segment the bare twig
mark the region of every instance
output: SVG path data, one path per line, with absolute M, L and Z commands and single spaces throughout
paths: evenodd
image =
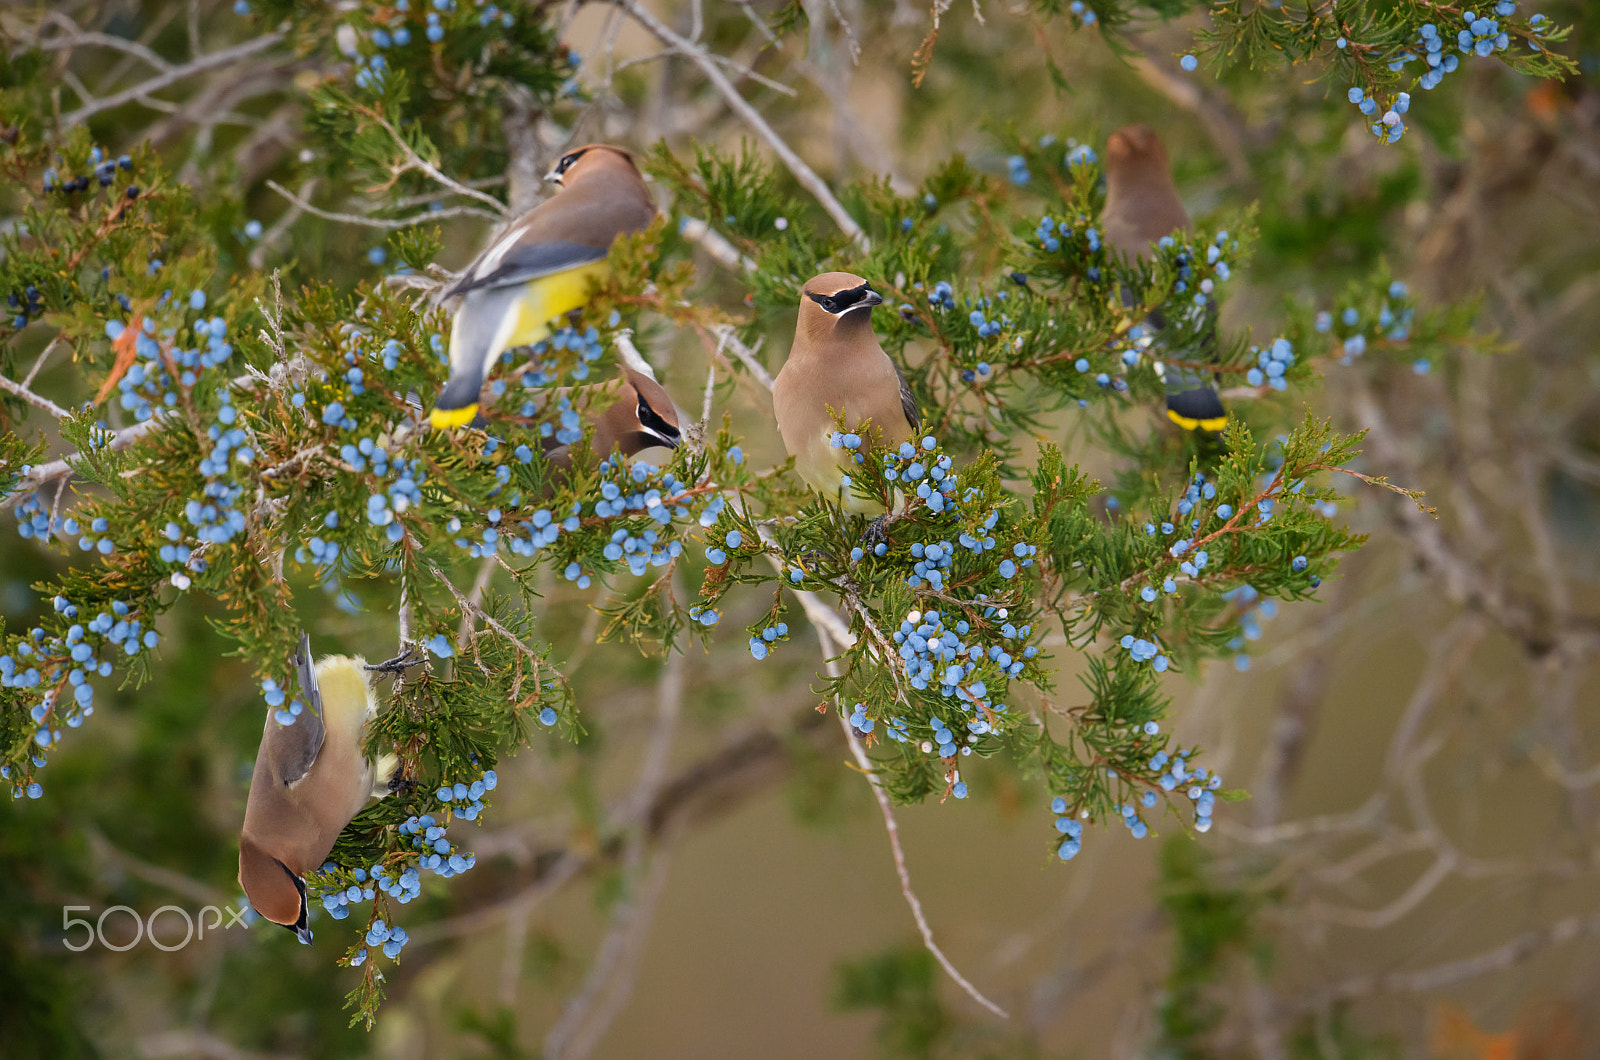
M 357 214 L 342 213 L 325 210 L 312 204 L 301 196 L 289 190 L 274 180 L 268 179 L 265 184 L 300 210 L 326 220 L 385 230 L 396 230 L 432 221 L 461 216 L 479 217 L 497 221 L 502 219 L 502 215 L 471 206 L 460 205 L 419 212 L 404 218 L 381 218 Z
M 61 121 L 64 126 L 76 125 L 99 113 L 119 107 L 203 72 L 225 66 L 273 47 L 283 40 L 282 34 L 268 33 L 250 39 L 238 45 L 200 56 L 181 66 L 172 67 L 151 78 L 119 93 L 99 98 L 63 116 Z
M 695 64 L 732 110 L 756 132 L 780 158 L 798 182 L 815 197 L 843 232 L 865 249 L 869 243 L 864 231 L 838 200 L 820 176 L 810 168 L 725 76 L 719 65 L 702 46 L 681 36 L 660 20 L 637 0 L 614 0 L 642 28 L 663 43 L 677 50 Z
M 64 418 L 69 415 L 68 411 L 46 398 L 34 392 L 25 384 L 16 382 L 0 374 L 0 388 L 29 403 L 47 412 L 58 420 Z
M 757 267 L 755 261 L 742 253 L 730 242 L 703 220 L 692 217 L 683 217 L 679 227 L 680 234 L 690 241 L 696 243 L 724 267 L 745 272 L 754 271 Z
M 774 384 L 774 378 L 758 360 L 755 351 L 741 341 L 732 325 L 720 324 L 711 326 L 708 330 L 717 337 L 719 350 L 724 348 L 734 353 L 763 388 L 770 392 Z
M 648 857 L 649 865 L 634 893 L 620 900 L 613 913 L 611 929 L 597 952 L 595 963 L 577 992 L 564 1005 L 561 1015 L 544 1040 L 544 1056 L 580 1060 L 591 1052 L 628 997 L 655 906 L 665 882 L 668 851 L 661 848 Z M 682 710 L 685 656 L 670 651 L 658 681 L 657 718 L 632 795 L 620 813 L 632 823 L 623 858 L 624 871 L 636 877 L 647 861 L 648 841 L 645 813 L 663 784 L 672 742 Z
M 837 712 L 850 749 L 859 769 L 867 778 L 883 818 L 903 896 L 911 910 L 925 947 L 950 977 L 968 996 L 999 1017 L 1008 1018 L 1007 1012 L 986 997 L 962 975 L 937 944 L 918 897 L 912 885 L 899 837 L 898 826 L 889 797 L 842 709 Z M 828 675 L 836 681 L 840 675 L 836 659 L 838 651 L 833 631 L 843 624 L 834 614 L 835 622 L 817 621 L 812 617 L 816 609 L 801 601 L 808 618 L 813 618 L 813 625 L 820 642 Z M 813 602 L 821 609 L 832 615 L 813 594 L 803 594 L 813 596 Z M 852 639 L 840 643 L 847 648 Z
M 34 466 L 20 480 L 14 492 L 0 499 L 0 511 L 6 510 L 18 504 L 28 494 L 47 484 L 70 476 L 74 469 L 64 458 Z M 112 433 L 103 445 L 99 446 L 100 450 L 116 451 L 128 447 L 165 422 L 166 416 L 158 414 L 150 419 Z

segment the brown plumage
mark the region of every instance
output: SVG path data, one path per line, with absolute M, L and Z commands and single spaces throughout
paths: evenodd
M 366 723 L 377 711 L 363 659 L 340 656 L 325 657 L 311 670 L 308 638 L 303 634 L 296 660 L 303 710 L 290 725 L 281 724 L 269 709 L 250 787 L 240 841 L 239 880 L 253 908 L 265 918 L 293 930 L 303 942 L 310 942 L 304 876 L 323 865 L 339 834 L 373 794 L 382 794 L 396 763 L 391 755 L 376 763 L 364 757 L 361 746 Z
M 1187 230 L 1191 222 L 1171 177 L 1168 155 L 1159 137 L 1147 126 L 1141 124 L 1127 126 L 1112 133 L 1107 144 L 1105 167 L 1108 194 L 1100 222 L 1105 242 L 1130 257 L 1149 258 L 1152 243 L 1177 230 Z
M 862 276 L 834 271 L 814 277 L 803 286 L 793 347 L 773 386 L 774 414 L 786 449 L 794 458 L 797 472 L 811 486 L 849 511 L 871 514 L 882 513 L 881 505 L 854 496 L 842 486 L 841 478 L 854 464 L 850 451 L 829 445 L 830 436 L 838 429 L 833 413 L 843 414 L 846 432 L 864 433 L 868 421 L 883 443 L 896 445 L 912 438 L 920 424 L 920 415 L 902 374 L 878 343 L 870 323 L 871 308 L 883 301 Z
M 648 227 L 656 213 L 653 199 L 629 153 L 607 145 L 590 145 L 565 153 L 547 178 L 564 189 L 519 218 L 444 291 L 442 297 L 461 296 L 450 339 L 450 376 L 430 416 L 435 427 L 458 426 L 472 421 L 485 375 L 497 356 L 507 348 L 536 343 L 549 335 L 549 321 L 586 304 L 592 284 L 607 273 L 605 258 L 616 237 Z
M 652 378 L 631 368 L 624 368 L 621 396 L 593 419 L 595 426 L 590 447 L 598 458 L 605 459 L 616 450 L 629 459 L 650 448 L 676 448 L 680 441 L 680 428 L 675 404 L 663 388 Z M 563 469 L 571 468 L 570 446 L 558 445 L 545 452 L 546 458 Z
M 1142 124 L 1127 126 L 1111 134 L 1107 145 L 1105 167 L 1107 194 L 1100 225 L 1105 243 L 1131 259 L 1149 259 L 1153 245 L 1163 237 L 1190 229 L 1190 220 L 1173 182 L 1167 151 L 1154 130 Z M 1184 429 L 1221 431 L 1226 425 L 1226 411 L 1207 374 L 1166 365 L 1163 377 L 1167 394 L 1167 417 Z M 1208 338 L 1198 353 L 1207 359 L 1214 355 L 1214 335 L 1207 331 Z M 1152 314 L 1146 325 L 1159 330 L 1166 324 L 1159 314 Z M 1132 303 L 1132 295 L 1124 291 L 1124 304 Z

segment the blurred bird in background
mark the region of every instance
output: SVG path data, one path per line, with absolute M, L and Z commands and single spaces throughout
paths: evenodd
M 1163 237 L 1189 228 L 1190 220 L 1172 180 L 1167 152 L 1159 137 L 1147 126 L 1136 123 L 1113 132 L 1108 141 L 1105 165 L 1107 193 L 1100 224 L 1106 243 L 1130 259 L 1150 259 L 1152 246 Z M 1157 361 L 1166 389 L 1167 416 L 1185 430 L 1222 431 L 1228 415 L 1207 373 Z M 1208 304 L 1202 347 L 1185 360 L 1213 360 L 1215 356 L 1215 308 Z M 1159 332 L 1168 323 L 1158 311 L 1145 320 L 1145 326 Z M 1123 304 L 1133 305 L 1133 294 L 1124 290 Z

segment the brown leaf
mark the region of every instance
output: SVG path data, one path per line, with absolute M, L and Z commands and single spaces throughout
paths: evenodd
M 104 400 L 131 366 L 136 356 L 136 346 L 138 337 L 142 332 L 142 317 L 136 313 L 129 321 L 121 335 L 112 343 L 116 356 L 113 366 L 94 399 L 96 406 Z

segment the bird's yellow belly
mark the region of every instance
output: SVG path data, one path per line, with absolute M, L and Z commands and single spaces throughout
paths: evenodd
M 550 321 L 583 306 L 589 301 L 594 284 L 606 278 L 609 273 L 608 263 L 602 261 L 536 279 L 527 285 L 524 295 L 518 304 L 518 318 L 503 348 L 534 344 L 550 335 Z
M 845 511 L 870 515 L 882 514 L 885 510 L 879 502 L 855 496 L 841 480 L 853 470 L 862 466 L 855 464 L 851 451 L 830 446 L 827 437 L 823 437 L 796 458 L 796 471 L 805 482 L 825 497 L 838 503 Z

